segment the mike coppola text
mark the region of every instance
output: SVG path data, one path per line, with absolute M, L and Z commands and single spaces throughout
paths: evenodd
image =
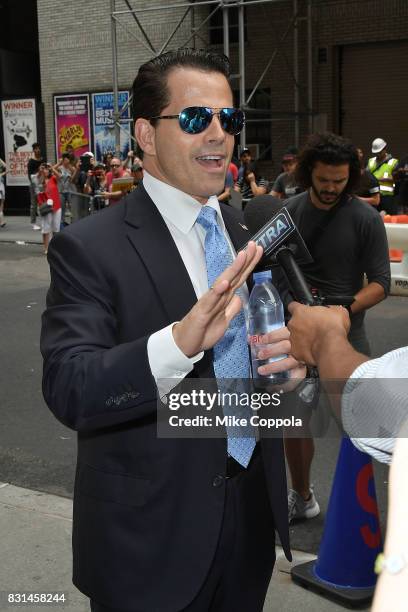
M 167 395 L 166 407 L 173 413 L 168 414 L 168 427 L 177 429 L 184 428 L 191 430 L 204 428 L 215 430 L 220 428 L 221 432 L 228 427 L 228 435 L 241 436 L 246 435 L 244 428 L 251 427 L 260 427 L 270 429 L 281 429 L 287 427 L 303 427 L 303 420 L 294 416 L 281 417 L 269 416 L 262 416 L 256 412 L 261 409 L 268 409 L 280 407 L 281 403 L 281 393 L 253 392 L 227 392 L 219 390 L 215 392 L 193 389 L 188 392 L 177 393 L 173 391 Z

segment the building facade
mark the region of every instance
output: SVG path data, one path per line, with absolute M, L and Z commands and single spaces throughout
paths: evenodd
M 370 142 L 377 136 L 388 141 L 390 151 L 397 157 L 407 153 L 405 110 L 408 88 L 408 5 L 405 0 L 271 0 L 264 4 L 245 5 L 245 77 L 247 98 L 270 60 L 270 65 L 249 104 L 247 132 L 246 144 L 251 144 L 259 155 L 262 172 L 271 180 L 279 171 L 282 152 L 297 141 L 301 145 L 310 129 L 329 129 L 349 137 L 369 155 Z M 111 91 L 113 79 L 111 37 L 111 3 L 107 0 L 94 0 L 86 6 L 76 0 L 38 0 L 38 20 L 42 99 L 45 111 L 46 145 L 49 159 L 55 158 L 55 144 L 53 94 Z M 117 29 L 118 89 L 130 89 L 139 65 L 157 53 L 179 23 L 180 25 L 166 49 L 182 46 L 210 47 L 222 51 L 221 7 L 210 17 L 216 5 L 193 6 L 182 22 L 186 7 L 177 8 L 181 1 L 139 1 L 131 3 L 138 11 L 135 16 L 125 13 L 118 15 Z M 230 8 L 230 54 L 234 75 L 239 73 L 236 8 Z M 124 11 L 128 8 L 124 0 L 116 0 L 116 11 Z M 308 52 L 308 32 L 311 33 L 311 58 Z M 233 81 L 234 91 L 239 92 L 239 79 Z M 293 23 L 297 25 L 297 51 L 294 30 Z M 137 19 L 142 26 L 146 37 L 137 25 Z

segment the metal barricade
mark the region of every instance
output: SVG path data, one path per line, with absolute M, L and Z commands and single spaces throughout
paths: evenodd
M 384 220 L 390 252 L 391 278 L 391 295 L 408 296 L 408 215 L 397 215 L 395 216 L 386 216 Z

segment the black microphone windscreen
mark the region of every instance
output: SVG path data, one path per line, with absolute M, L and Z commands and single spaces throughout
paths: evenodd
M 256 196 L 248 202 L 244 210 L 244 216 L 246 224 L 251 233 L 254 234 L 268 222 L 283 206 L 283 201 L 271 195 L 265 195 Z

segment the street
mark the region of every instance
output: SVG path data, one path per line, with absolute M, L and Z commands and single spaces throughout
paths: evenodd
M 42 363 L 39 349 L 40 319 L 44 307 L 49 278 L 48 264 L 39 244 L 15 244 L 0 243 L 1 311 L 1 369 L 2 427 L 0 431 L 0 481 L 9 482 L 15 485 L 68 497 L 72 497 L 76 447 L 76 437 L 74 432 L 66 428 L 56 420 L 45 405 L 41 391 L 41 373 Z M 317 497 L 322 509 L 319 517 L 291 527 L 292 545 L 297 549 L 317 553 L 338 452 L 339 440 L 323 438 L 316 440 L 316 451 L 312 476 Z M 368 313 L 368 326 L 374 356 L 408 343 L 408 327 L 406 323 L 406 298 L 391 297 Z M 382 524 L 385 520 L 387 467 L 375 464 L 376 484 Z
M 42 362 L 39 348 L 40 320 L 49 281 L 48 265 L 40 245 L 18 245 L 0 243 L 1 312 L 1 372 L 0 376 L 2 407 L 2 426 L 0 432 L 0 480 L 29 488 L 52 492 L 59 495 L 69 496 L 72 492 L 75 455 L 75 434 L 54 419 L 42 399 L 41 384 L 41 374 Z

